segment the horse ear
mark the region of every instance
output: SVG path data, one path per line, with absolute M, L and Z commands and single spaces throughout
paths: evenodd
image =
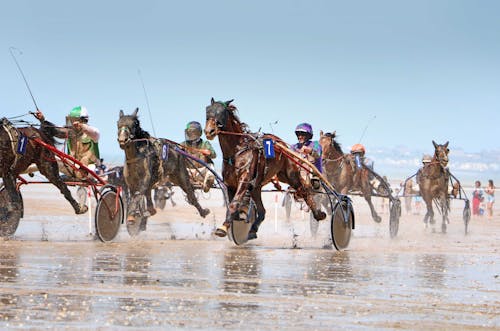
M 124 116 L 124 114 L 123 110 L 120 110 L 119 115 L 120 118 Z
M 132 116 L 137 117 L 137 114 L 139 110 L 138 106 L 134 111 L 132 115 Z
M 447 148 L 449 143 L 449 141 L 447 141 L 444 145 L 445 148 Z
M 333 131 L 333 134 L 332 132 L 333 137 L 336 137 L 336 131 L 337 130 Z
M 215 102 L 214 98 L 212 96 L 211 100 L 211 104 L 212 106 Z
M 233 99 L 230 100 L 225 102 L 226 106 L 228 106 L 235 100 Z
M 435 148 L 437 148 L 437 144 L 433 139 L 432 142 Z
M 321 138 L 324 134 L 324 133 L 321 129 L 320 131 L 320 136 Z

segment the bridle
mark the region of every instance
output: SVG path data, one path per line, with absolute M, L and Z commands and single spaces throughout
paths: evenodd
M 118 128 L 118 135 L 120 136 L 122 132 L 126 133 L 126 138 L 124 141 L 120 141 L 120 138 L 118 138 L 118 141 L 121 146 L 126 146 L 131 142 L 132 142 L 135 136 L 131 131 L 131 130 L 127 125 L 123 125 Z
M 228 109 L 226 104 L 221 102 L 215 102 L 215 103 L 211 105 L 206 108 L 206 118 L 207 122 L 214 124 L 215 130 L 214 135 L 217 135 L 223 131 L 224 131 L 227 121 L 228 114 L 227 113 Z M 215 110 L 210 108 L 217 104 L 218 104 L 223 107 L 222 110 L 219 108 Z

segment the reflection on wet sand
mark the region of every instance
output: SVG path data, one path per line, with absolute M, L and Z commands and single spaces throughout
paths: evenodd
M 439 289 L 443 287 L 445 282 L 445 274 L 447 267 L 447 260 L 445 255 L 441 254 L 424 254 L 422 255 L 417 255 L 416 258 L 417 275 L 420 280 L 423 287 L 434 289 Z
M 0 286 L 4 288 L 4 283 L 14 283 L 17 281 L 18 273 L 18 258 L 17 254 L 9 253 L 2 253 L 0 256 Z M 10 293 L 2 293 L 0 296 L 0 303 L 2 307 L 0 314 L 0 319 L 5 320 L 14 318 L 14 314 L 11 312 L 13 308 L 17 307 L 19 299 L 18 295 Z
M 235 248 L 224 251 L 224 260 L 222 270 L 222 288 L 224 292 L 240 294 L 258 294 L 261 280 L 261 275 L 262 261 L 258 258 L 256 253 L 252 248 L 248 249 L 241 249 Z M 230 311 L 243 309 L 254 310 L 258 309 L 259 305 L 253 304 L 249 302 L 246 303 L 240 302 L 220 301 L 221 309 Z

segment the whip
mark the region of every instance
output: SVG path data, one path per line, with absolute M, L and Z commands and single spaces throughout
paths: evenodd
M 148 110 L 152 128 L 154 136 L 156 137 L 156 134 L 153 119 L 152 121 L 152 116 L 148 97 L 142 77 L 141 72 L 138 68 L 138 72 L 139 78 L 140 78 L 144 93 Z
M 25 76 L 13 52 L 11 51 L 16 50 L 18 51 L 21 56 L 22 54 L 22 52 L 18 49 L 14 47 L 10 47 L 9 50 L 9 51 L 17 66 L 21 74 L 27 88 L 30 94 L 37 111 L 39 110 L 39 109 L 36 102 L 29 85 Z M 33 114 L 35 113 L 31 112 L 29 113 Z

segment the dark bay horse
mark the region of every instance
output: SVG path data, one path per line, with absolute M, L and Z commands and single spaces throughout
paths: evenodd
M 359 191 L 367 202 L 369 206 L 373 220 L 378 223 L 381 222 L 381 218 L 377 213 L 371 200 L 372 194 L 372 186 L 370 182 L 370 173 L 366 166 L 357 167 L 353 155 L 349 153 L 344 155 L 340 144 L 335 140 L 336 132 L 328 133 L 321 131 L 319 142 L 322 148 L 323 172 L 326 176 L 329 182 L 333 184 L 338 191 L 342 194 L 347 194 L 354 191 Z
M 264 219 L 266 213 L 261 196 L 262 187 L 272 181 L 276 175 L 280 182 L 288 183 L 295 190 L 294 197 L 304 199 L 311 210 L 316 220 L 323 220 L 327 215 L 317 207 L 313 199 L 313 191 L 311 185 L 305 182 L 300 175 L 299 167 L 277 147 L 274 158 L 265 158 L 264 151 L 263 138 L 269 138 L 277 141 L 281 141 L 278 137 L 271 135 L 259 135 L 250 132 L 246 124 L 241 122 L 236 114 L 236 107 L 230 103 L 234 100 L 225 102 L 215 101 L 212 97 L 210 105 L 206 107 L 206 117 L 205 134 L 207 139 L 211 140 L 218 136 L 219 141 L 223 155 L 223 162 L 222 175 L 224 183 L 227 187 L 229 200 L 229 215 L 230 219 L 226 219 L 223 225 L 216 230 L 215 234 L 222 237 L 226 235 L 232 219 L 241 219 L 248 211 L 249 198 L 251 197 L 256 204 L 257 212 L 256 219 L 252 226 L 248 239 L 258 238 L 256 234 L 259 226 Z
M 169 181 L 181 187 L 186 194 L 189 203 L 194 206 L 203 218 L 211 211 L 201 207 L 195 195 L 193 186 L 190 179 L 185 158 L 171 146 L 166 139 L 151 137 L 148 132 L 142 129 L 137 115 L 138 108 L 130 115 L 126 115 L 120 110 L 118 123 L 118 141 L 121 149 L 125 151 L 124 177 L 131 196 L 127 209 L 127 224 L 134 224 L 137 217 L 142 218 L 141 230 L 145 230 L 145 221 L 144 216 L 151 216 L 156 214 L 151 195 L 151 191 L 158 186 L 162 185 Z M 149 215 L 144 215 L 140 205 L 145 196 L 146 200 L 146 208 Z
M 43 122 L 39 130 L 33 126 L 27 127 L 17 128 L 8 120 L 3 117 L 0 121 L 0 174 L 11 204 L 2 207 L 7 208 L 7 213 L 21 209 L 21 197 L 16 187 L 16 182 L 17 176 L 25 171 L 33 163 L 35 163 L 40 173 L 46 177 L 49 181 L 57 187 L 74 209 L 76 214 L 81 214 L 86 212 L 88 208 L 86 205 L 81 205 L 73 198 L 69 189 L 60 176 L 55 154 L 51 151 L 35 141 L 35 139 L 39 139 L 45 143 L 55 147 L 56 142 L 55 137 L 56 133 L 55 129 L 50 122 Z M 12 231 L 4 231 L 13 235 L 15 229 Z M 25 144 L 25 147 L 20 146 L 23 140 Z
M 419 186 L 420 193 L 427 207 L 427 211 L 424 220 L 426 227 L 429 221 L 431 224 L 435 224 L 433 207 L 432 204 L 434 200 L 439 207 L 442 217 L 442 233 L 446 232 L 448 220 L 449 203 L 448 186 L 450 178 L 450 174 L 447 167 L 448 161 L 448 155 L 449 151 L 448 146 L 449 142 L 442 144 L 438 144 L 434 141 L 432 141 L 435 149 L 434 155 L 431 161 L 418 170 L 416 180 Z

